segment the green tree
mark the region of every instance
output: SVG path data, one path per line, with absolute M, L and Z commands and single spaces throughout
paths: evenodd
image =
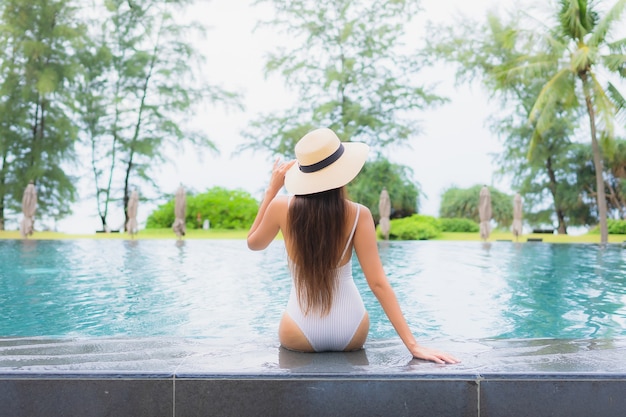
M 626 139 L 615 140 L 615 146 L 613 151 L 607 158 L 605 163 L 608 169 L 609 176 L 606 180 L 607 184 L 607 201 L 609 212 L 613 211 L 616 218 L 626 219 Z
M 591 217 L 582 215 L 577 183 L 572 176 L 568 156 L 573 146 L 571 139 L 574 135 L 575 123 L 577 115 L 576 109 L 562 107 L 553 121 L 551 127 L 538 136 L 534 125 L 527 122 L 532 107 L 537 97 L 541 80 L 532 80 L 530 85 L 521 82 L 517 85 L 509 84 L 505 87 L 514 97 L 503 102 L 513 104 L 511 114 L 501 118 L 494 117 L 492 127 L 502 138 L 503 150 L 496 158 L 499 166 L 498 175 L 511 177 L 511 186 L 523 196 L 526 208 L 526 220 L 531 224 L 552 224 L 556 218 L 558 234 L 567 234 L 567 225 L 585 225 Z M 532 152 L 527 151 L 532 145 Z M 553 203 L 546 205 L 547 200 Z
M 558 62 L 561 67 L 548 82 L 537 100 L 533 114 L 541 131 L 543 113 L 550 115 L 560 96 L 574 94 L 576 90 L 576 79 L 580 84 L 585 105 L 588 115 L 596 183 L 596 196 L 602 243 L 608 242 L 607 211 L 603 175 L 603 157 L 598 136 L 598 127 L 603 128 L 606 140 L 611 138 L 615 108 L 607 93 L 607 87 L 603 87 L 597 71 L 619 72 L 624 77 L 626 37 L 615 41 L 609 38 L 612 29 L 624 23 L 621 19 L 623 11 L 626 6 L 626 0 L 619 0 L 601 18 L 594 2 L 589 0 L 562 0 L 560 9 L 557 16 L 560 24 L 555 34 L 547 38 L 551 53 L 547 57 L 550 64 Z M 546 58 L 539 56 L 539 63 Z
M 626 142 L 622 140 L 615 140 L 610 154 L 606 154 L 603 163 L 605 168 L 604 178 L 608 216 L 617 219 L 624 218 L 626 211 Z M 571 169 L 575 174 L 576 182 L 579 192 L 577 196 L 579 201 L 583 204 L 593 213 L 597 213 L 596 203 L 597 199 L 594 185 L 595 179 L 595 167 L 593 163 L 593 154 L 591 146 L 586 144 L 579 144 L 573 150 L 569 158 Z
M 77 76 L 77 84 L 76 105 L 78 110 L 77 119 L 81 129 L 79 133 L 80 140 L 89 150 L 90 169 L 93 175 L 95 190 L 96 207 L 104 230 L 108 230 L 107 219 L 112 193 L 114 171 L 117 160 L 115 156 L 116 143 L 110 132 L 108 125 L 111 119 L 108 115 L 108 107 L 112 100 L 110 75 L 112 63 L 112 54 L 102 35 L 93 34 L 87 40 L 83 48 L 77 54 L 81 70 Z M 90 18 L 90 27 L 99 27 L 97 18 Z
M 618 0 L 600 17 L 598 5 L 590 0 L 561 0 L 553 12 L 554 22 L 551 26 L 534 27 L 535 20 L 526 20 L 515 28 L 499 32 L 502 44 L 510 48 L 517 47 L 520 53 L 503 62 L 489 62 L 489 69 L 497 88 L 505 88 L 511 84 L 519 84 L 520 80 L 543 80 L 543 85 L 529 113 L 533 131 L 530 147 L 531 153 L 561 118 L 561 111 L 571 106 L 584 108 L 587 114 L 596 176 L 596 195 L 602 242 L 607 242 L 606 217 L 607 213 L 603 178 L 603 159 L 600 139 L 610 140 L 613 133 L 613 120 L 615 113 L 615 101 L 624 101 L 617 89 L 609 82 L 604 86 L 599 74 L 603 72 L 617 74 L 622 77 L 626 75 L 624 71 L 626 38 L 614 40 L 609 37 L 620 24 L 626 0 Z M 464 58 L 468 58 L 469 48 L 465 48 Z
M 347 191 L 351 198 L 369 208 L 376 222 L 380 219 L 378 205 L 382 189 L 386 188 L 390 196 L 392 207 L 392 218 L 406 217 L 418 212 L 419 206 L 420 189 L 419 184 L 412 179 L 412 170 L 407 166 L 390 163 L 387 159 L 381 157 L 374 161 L 366 163 L 359 174 L 347 187 Z
M 581 183 L 577 177 L 576 170 L 580 162 L 577 158 L 579 144 L 571 144 L 563 150 L 559 150 L 557 154 L 550 156 L 546 159 L 546 168 L 541 170 L 528 169 L 528 175 L 515 183 L 520 193 L 524 195 L 525 219 L 529 224 L 539 226 L 553 223 L 556 218 L 556 227 L 559 234 L 566 234 L 568 226 L 584 226 L 597 223 L 597 217 L 590 211 L 595 204 L 591 205 L 585 200 L 581 199 Z M 546 201 L 553 201 L 552 205 L 546 207 Z
M 443 102 L 441 98 L 432 93 L 428 87 L 414 84 L 420 63 L 415 57 L 401 51 L 406 22 L 413 18 L 418 9 L 418 0 L 386 0 L 374 2 L 363 0 L 312 0 L 304 1 L 258 0 L 257 3 L 271 3 L 275 9 L 274 19 L 261 24 L 281 30 L 290 43 L 270 54 L 265 67 L 267 74 L 278 73 L 283 76 L 288 89 L 295 92 L 297 99 L 295 105 L 284 112 L 262 115 L 241 134 L 248 140 L 240 149 L 264 150 L 276 155 L 292 157 L 295 144 L 306 132 L 321 126 L 335 130 L 341 139 L 366 142 L 376 148 L 404 143 L 420 131 L 412 111 Z
M 456 187 L 451 187 L 444 191 L 441 199 L 439 216 L 442 218 L 463 218 L 470 219 L 476 222 L 480 222 L 479 212 L 478 208 L 479 204 L 479 196 L 482 185 L 475 185 L 475 186 L 463 189 Z M 512 224 L 513 216 L 513 209 L 512 205 L 513 197 L 502 192 L 492 187 L 488 187 L 491 195 L 492 213 L 492 217 L 500 227 L 508 227 Z
M 531 121 L 536 122 L 537 138 L 552 126 L 557 109 L 565 101 L 574 100 L 586 109 L 595 170 L 596 186 L 596 197 L 602 244 L 608 242 L 607 217 L 607 209 L 603 175 L 603 156 L 599 134 L 603 140 L 610 140 L 613 134 L 613 124 L 616 108 L 608 93 L 609 89 L 616 92 L 610 83 L 602 85 L 601 72 L 624 74 L 626 38 L 612 40 L 610 36 L 618 25 L 623 25 L 622 14 L 626 5 L 626 0 L 618 0 L 601 17 L 596 3 L 589 0 L 561 0 L 555 13 L 556 23 L 549 29 L 541 32 L 533 31 L 531 35 L 535 47 L 524 58 L 505 63 L 497 69 L 505 77 L 511 74 L 522 74 L 527 77 L 542 76 L 546 68 L 555 69 L 551 77 L 544 85 L 531 111 Z
M 195 71 L 203 58 L 191 45 L 189 38 L 204 31 L 197 23 L 182 23 L 175 18 L 191 0 L 147 0 L 139 2 L 123 0 L 106 0 L 101 26 L 96 25 L 92 37 L 95 41 L 83 58 L 85 95 L 81 100 L 86 139 L 91 145 L 92 164 L 99 214 L 105 229 L 108 206 L 111 201 L 121 201 L 127 221 L 127 209 L 131 188 L 143 185 L 156 190 L 152 175 L 161 164 L 168 161 L 168 152 L 182 149 L 182 144 L 190 144 L 200 151 L 217 149 L 206 133 L 189 127 L 193 106 L 205 101 L 240 107 L 238 96 L 219 87 L 195 79 Z
M 526 59 L 528 52 L 533 46 L 533 37 L 525 37 L 519 14 L 510 15 L 506 21 L 493 13 L 488 13 L 485 25 L 466 20 L 457 25 L 438 31 L 428 50 L 439 58 L 459 64 L 457 71 L 457 82 L 479 78 L 487 90 L 502 102 L 501 110 L 490 117 L 491 129 L 500 136 L 503 151 L 495 157 L 499 167 L 497 175 L 510 177 L 512 187 L 522 194 L 527 210 L 524 218 L 531 224 L 551 224 L 556 218 L 558 232 L 565 235 L 570 220 L 575 224 L 580 224 L 580 217 L 573 212 L 579 212 L 580 202 L 577 198 L 579 192 L 568 168 L 566 155 L 571 146 L 582 111 L 565 99 L 555 105 L 553 117 L 540 133 L 536 123 L 529 123 L 533 108 L 546 83 L 557 67 L 546 66 L 531 78 L 520 72 L 502 72 L 501 68 L 509 63 Z
M 4 207 L 17 211 L 21 203 L 22 192 L 30 180 L 34 181 L 38 191 L 38 215 L 54 219 L 62 218 L 71 212 L 69 203 L 75 199 L 75 179 L 70 176 L 63 165 L 75 161 L 74 144 L 77 130 L 72 115 L 72 82 L 75 75 L 76 61 L 74 55 L 84 40 L 85 29 L 77 18 L 77 8 L 73 0 L 6 0 L 0 4 L 0 57 L 2 77 L 0 89 L 0 105 L 2 109 L 0 120 L 0 153 L 2 157 L 0 172 L 0 223 L 4 223 Z
M 21 70 L 19 50 L 16 46 L 21 42 L 24 35 L 18 36 L 17 31 L 10 31 L 6 22 L 8 12 L 2 8 L 2 18 L 0 22 L 0 141 L 0 231 L 5 229 L 5 219 L 9 210 L 16 209 L 15 202 L 19 199 L 20 173 L 16 165 L 12 162 L 19 153 L 20 144 L 28 134 L 28 106 L 26 101 L 22 99 L 23 80 L 21 76 Z M 7 9 L 8 4 L 3 5 Z

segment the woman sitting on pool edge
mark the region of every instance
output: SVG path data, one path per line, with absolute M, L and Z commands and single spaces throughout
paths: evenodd
M 283 234 L 293 283 L 287 306 L 279 327 L 279 339 L 282 346 L 291 350 L 307 352 L 336 351 L 350 351 L 362 349 L 369 331 L 369 317 L 352 276 L 352 250 L 354 249 L 368 284 L 403 342 L 414 357 L 440 363 L 459 363 L 457 359 L 446 353 L 419 345 L 410 330 L 392 288 L 387 279 L 379 256 L 374 221 L 368 208 L 345 198 L 344 186 L 355 178 L 365 163 L 369 148 L 366 144 L 353 142 L 342 143 L 332 130 L 324 128 L 310 132 L 300 139 L 295 148 L 297 160 L 281 163 L 276 159 L 269 185 L 247 239 L 248 247 L 253 250 L 264 250 L 281 230 Z M 283 185 L 292 196 L 277 196 Z

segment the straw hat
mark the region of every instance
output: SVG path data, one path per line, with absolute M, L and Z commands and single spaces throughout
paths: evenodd
M 337 135 L 329 128 L 319 128 L 308 133 L 298 141 L 295 147 L 295 151 L 297 162 L 287 172 L 285 178 L 285 186 L 288 192 L 295 195 L 303 195 L 316 193 L 341 187 L 345 185 L 355 178 L 363 166 L 367 158 L 369 146 L 363 143 L 353 142 L 341 142 Z

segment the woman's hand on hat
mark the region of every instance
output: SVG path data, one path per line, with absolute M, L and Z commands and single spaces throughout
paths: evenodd
M 294 158 L 294 160 L 282 162 L 278 157 L 274 163 L 271 176 L 270 181 L 268 188 L 268 192 L 273 193 L 274 197 L 280 190 L 284 185 L 286 172 L 293 166 L 296 161 Z

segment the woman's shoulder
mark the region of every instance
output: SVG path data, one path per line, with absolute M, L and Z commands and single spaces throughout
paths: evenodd
M 359 211 L 359 216 L 371 217 L 371 213 L 370 209 L 366 206 L 356 202 L 349 200 L 347 200 L 349 203 L 354 209 Z
M 271 213 L 278 212 L 282 213 L 287 210 L 289 203 L 289 196 L 283 195 L 276 195 L 269 204 L 268 209 Z
M 276 195 L 273 199 L 270 204 L 282 206 L 280 205 L 287 205 L 292 197 L 292 196 L 280 194 L 281 195 Z

